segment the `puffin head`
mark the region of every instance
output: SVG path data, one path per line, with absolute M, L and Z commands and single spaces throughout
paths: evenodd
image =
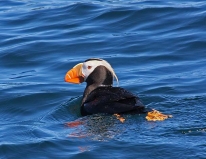
M 82 63 L 80 63 L 76 65 L 70 70 L 66 73 L 65 78 L 65 82 L 67 82 L 77 84 L 84 82 L 87 82 L 87 84 L 107 85 L 112 85 L 113 83 L 113 79 L 114 77 L 117 81 L 118 83 L 118 79 L 113 69 L 110 64 L 106 61 L 102 59 L 96 58 L 91 58 L 93 59 L 88 59 Z

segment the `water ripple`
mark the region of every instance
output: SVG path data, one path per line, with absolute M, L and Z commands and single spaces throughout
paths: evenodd
M 206 41 L 205 14 L 206 2 L 189 0 L 185 1 L 137 0 L 128 1 L 118 0 L 97 0 L 91 1 L 85 0 L 81 1 L 53 0 L 37 2 L 36 0 L 1 0 L 0 16 L 1 20 L 0 31 L 0 71 L 1 75 L 0 84 L 0 122 L 1 126 L 0 143 L 0 158 L 47 158 L 133 158 L 137 156 L 141 158 L 179 158 L 180 154 L 185 158 L 205 158 L 205 117 L 204 110 L 206 101 L 205 76 L 205 59 Z M 144 115 L 130 115 L 124 116 L 126 120 L 123 125 L 113 116 L 98 115 L 81 117 L 79 109 L 85 84 L 77 85 L 72 85 L 64 82 L 64 75 L 74 65 L 92 57 L 105 58 L 113 67 L 120 81 L 120 85 L 140 97 L 145 105 L 171 115 L 174 117 L 163 122 L 147 122 Z M 79 121 L 85 121 L 85 124 L 71 128 L 67 126 L 67 122 Z M 120 153 L 120 149 L 125 153 Z

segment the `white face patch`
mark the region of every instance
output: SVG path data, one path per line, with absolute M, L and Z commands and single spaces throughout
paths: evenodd
M 107 61 L 103 60 L 99 61 L 100 60 L 90 60 L 85 62 L 84 61 L 82 68 L 82 74 L 84 75 L 84 79 L 86 82 L 87 77 L 93 72 L 96 67 L 101 65 L 106 67 L 113 75 L 113 77 L 115 77 L 118 83 L 118 79 L 113 69 L 109 63 Z
M 92 61 L 88 61 L 83 63 L 82 70 L 82 74 L 84 75 L 85 79 L 86 80 L 89 75 L 93 72 L 96 67 L 101 65 L 101 61 L 99 61 L 95 60 L 95 62 L 93 59 Z

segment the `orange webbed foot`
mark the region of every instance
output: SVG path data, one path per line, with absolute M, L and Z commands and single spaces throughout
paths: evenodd
M 114 115 L 119 121 L 123 123 L 125 121 L 125 117 L 124 119 L 121 115 L 117 114 L 114 114 Z
M 147 120 L 150 121 L 162 121 L 169 118 L 172 118 L 172 115 L 168 115 L 162 114 L 162 113 L 158 111 L 153 109 L 150 113 L 149 111 L 146 117 Z

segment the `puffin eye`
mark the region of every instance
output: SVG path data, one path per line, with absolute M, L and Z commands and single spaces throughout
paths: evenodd
M 90 69 L 93 67 L 91 66 L 86 67 L 89 69 Z

